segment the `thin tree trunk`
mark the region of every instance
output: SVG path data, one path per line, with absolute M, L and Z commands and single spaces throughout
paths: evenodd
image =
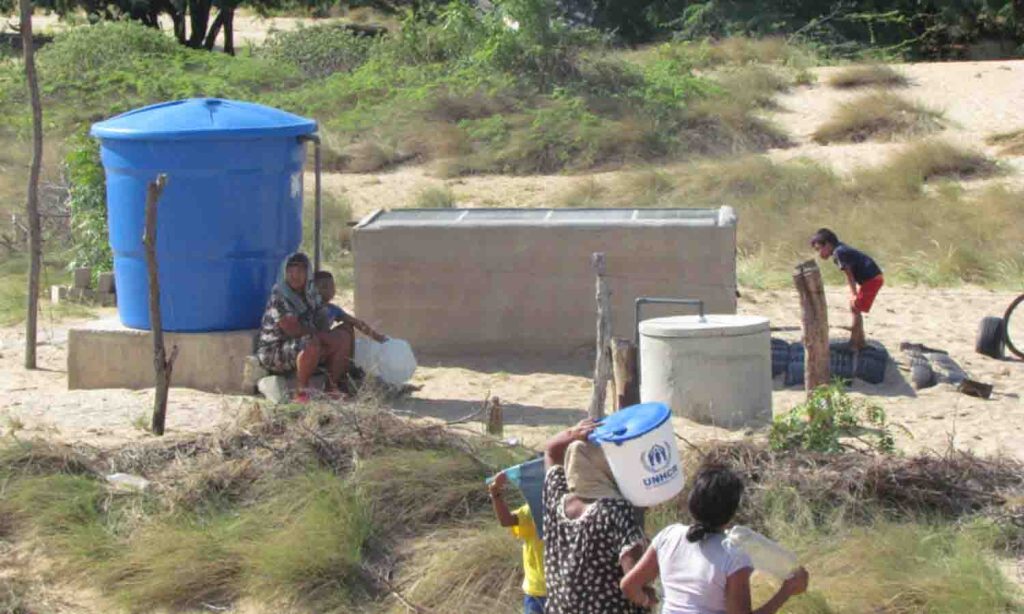
M 32 33 L 32 0 L 20 0 L 20 23 L 26 78 L 32 109 L 33 127 L 33 147 L 29 181 L 27 189 L 26 212 L 29 229 L 29 248 L 30 262 L 27 299 L 25 369 L 35 369 L 37 365 L 36 343 L 37 339 L 37 322 L 42 246 L 42 242 L 38 198 L 38 188 L 41 165 L 43 141 L 42 110 L 34 57 L 34 45 Z
M 606 271 L 605 254 L 601 253 L 594 253 L 592 257 L 592 264 L 596 278 L 597 326 L 596 356 L 595 365 L 593 396 L 589 410 L 589 417 L 596 420 L 604 417 L 604 409 L 608 385 L 611 375 L 612 366 L 610 344 L 611 334 L 610 293 L 604 276 Z
M 190 0 L 188 3 L 191 28 L 188 40 L 188 46 L 197 49 L 201 49 L 205 39 L 211 10 L 211 4 L 210 0 Z
M 793 274 L 794 282 L 801 301 L 803 337 L 805 349 L 805 388 L 809 397 L 817 387 L 829 383 L 830 377 L 828 323 L 827 305 L 820 270 L 814 261 L 807 261 L 797 266 Z
M 186 20 L 184 12 L 178 12 L 172 8 L 170 11 L 171 18 L 173 23 L 173 29 L 175 37 L 181 45 L 187 44 L 186 31 Z
M 233 56 L 235 55 L 235 50 L 233 36 L 233 21 L 235 13 L 235 7 L 234 6 L 225 9 L 226 11 L 224 23 L 224 52 Z
M 217 38 L 225 21 L 225 13 L 224 9 L 220 9 L 214 21 L 209 30 L 204 43 L 204 48 L 208 51 L 212 51 L 215 46 Z
M 157 205 L 167 181 L 166 175 L 160 174 L 156 180 L 148 185 L 145 214 L 145 227 L 143 241 L 145 249 L 148 271 L 150 326 L 154 347 L 155 389 L 154 411 L 152 418 L 152 431 L 159 436 L 164 434 L 168 394 L 173 366 L 177 353 L 177 346 L 173 347 L 169 359 L 165 353 L 160 302 L 160 292 L 156 249 L 157 239 Z

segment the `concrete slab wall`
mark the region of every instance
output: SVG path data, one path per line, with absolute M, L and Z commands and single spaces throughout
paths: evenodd
M 592 252 L 605 252 L 612 299 L 614 335 L 632 338 L 634 302 L 638 296 L 702 298 L 710 313 L 736 313 L 735 224 L 627 223 L 617 222 L 576 224 L 500 223 L 463 224 L 387 223 L 387 217 L 362 223 L 354 232 L 356 314 L 387 334 L 409 340 L 418 352 L 438 354 L 475 353 L 538 353 L 564 356 L 592 346 L 595 338 L 595 282 L 590 262 Z M 644 313 L 653 316 L 687 312 L 680 308 L 653 307 Z
M 70 330 L 68 341 L 68 389 L 130 388 L 135 390 L 154 387 L 153 347 L 150 332 L 126 328 L 116 318 L 93 322 Z M 249 393 L 243 386 L 244 358 L 252 353 L 256 330 L 204 333 L 165 333 L 165 343 L 168 353 L 175 344 L 179 349 L 172 376 L 172 387 L 181 387 L 219 393 Z

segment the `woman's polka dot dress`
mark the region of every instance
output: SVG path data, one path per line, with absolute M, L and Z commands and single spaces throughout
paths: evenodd
M 563 500 L 569 491 L 564 469 L 558 465 L 550 469 L 545 479 L 543 496 L 544 511 L 545 570 L 548 592 L 546 614 L 642 614 L 648 611 L 633 604 L 626 599 L 619 586 L 623 573 L 619 560 L 620 554 L 637 545 L 643 545 L 645 541 L 635 508 L 625 500 L 603 499 L 596 501 L 578 519 L 571 519 L 564 515 Z

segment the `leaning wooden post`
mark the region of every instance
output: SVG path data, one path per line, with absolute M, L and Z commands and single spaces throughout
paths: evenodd
M 42 248 L 40 217 L 38 206 L 38 189 L 42 159 L 43 136 L 42 109 L 35 62 L 32 23 L 33 6 L 31 0 L 20 0 L 20 25 L 25 75 L 32 113 L 32 156 L 27 190 L 26 207 L 29 241 L 29 257 L 30 261 L 26 307 L 26 325 L 24 365 L 26 369 L 37 369 L 37 324 Z
M 637 373 L 637 348 L 633 342 L 627 339 L 613 338 L 610 343 L 610 347 L 613 369 L 613 381 L 616 393 L 614 407 L 616 411 L 640 403 Z
M 798 265 L 794 270 L 793 277 L 796 288 L 800 296 L 802 319 L 803 338 L 805 349 L 805 368 L 804 373 L 805 389 L 809 397 L 818 386 L 828 384 L 830 379 L 829 346 L 827 304 L 820 270 L 814 261 L 810 260 Z
M 501 403 L 499 397 L 492 397 L 487 401 L 488 411 L 487 434 L 498 437 L 503 436 L 503 413 Z
M 588 414 L 590 418 L 597 420 L 604 417 L 604 408 L 608 385 L 611 375 L 611 355 L 610 346 L 611 332 L 610 293 L 605 278 L 606 266 L 604 253 L 594 253 L 592 257 L 592 264 L 596 277 L 597 325 L 596 329 L 597 337 L 593 395 Z
M 154 362 L 156 381 L 154 408 L 151 430 L 158 435 L 164 435 L 168 391 L 174 362 L 178 351 L 177 345 L 173 347 L 169 359 L 165 353 L 160 302 L 160 292 L 156 251 L 157 233 L 157 205 L 167 181 L 166 175 L 160 174 L 155 181 L 149 183 L 147 191 L 143 243 L 145 247 L 148 273 L 150 326 L 154 347 Z

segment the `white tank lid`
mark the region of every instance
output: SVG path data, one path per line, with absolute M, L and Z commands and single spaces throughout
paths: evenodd
M 710 314 L 702 318 L 696 315 L 665 317 L 645 320 L 640 323 L 640 335 L 650 337 L 689 338 L 728 337 L 756 334 L 770 331 L 769 318 L 749 315 Z

